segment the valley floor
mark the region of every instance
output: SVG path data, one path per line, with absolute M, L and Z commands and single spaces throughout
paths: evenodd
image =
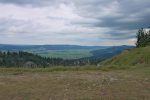
M 11 71 L 10 69 L 0 69 L 0 100 L 150 100 L 150 68 L 144 68 L 140 69 L 120 70 L 102 71 L 100 70 L 94 71 L 87 71 L 89 70 L 83 71 L 64 71 L 44 72 L 37 71 L 33 72 L 21 72 L 16 69 Z

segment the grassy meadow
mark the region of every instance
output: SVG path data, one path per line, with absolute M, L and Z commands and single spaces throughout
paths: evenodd
M 149 100 L 150 98 L 150 67 L 144 67 L 134 68 L 123 70 L 113 70 L 115 69 L 102 70 L 101 68 L 92 66 L 90 66 L 86 67 L 79 68 L 79 67 L 74 68 L 74 67 L 70 68 L 64 67 L 49 68 L 41 69 L 40 68 L 36 69 L 14 68 L 1 68 L 0 71 L 0 100 Z
M 37 54 L 43 57 L 49 57 L 56 58 L 71 59 L 77 59 L 87 57 L 89 57 L 93 55 L 91 52 L 92 50 L 96 50 L 94 49 L 83 49 L 73 50 L 69 49 L 71 50 L 24 50 L 31 53 Z

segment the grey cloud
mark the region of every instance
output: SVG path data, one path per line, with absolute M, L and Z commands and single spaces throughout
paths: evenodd
M 8 4 L 18 4 L 22 5 L 35 3 L 39 3 L 40 0 L 0 0 L 1 3 Z
M 91 28 L 99 27 L 102 28 L 107 28 L 111 30 L 109 32 L 105 32 L 105 34 L 109 34 L 111 37 L 106 38 L 109 39 L 115 39 L 113 40 L 128 39 L 136 37 L 134 31 L 142 27 L 144 28 L 150 26 L 149 20 L 150 22 L 150 8 L 149 3 L 150 5 L 150 0 L 0 0 L 0 3 L 3 4 L 13 4 L 19 6 L 24 6 L 29 5 L 38 7 L 49 6 L 56 6 L 62 3 L 67 5 L 72 4 L 76 7 L 73 10 L 76 14 L 84 19 L 90 19 L 88 20 L 74 20 L 69 22 L 71 26 L 72 25 L 78 25 L 82 27 Z M 10 20 L 8 24 L 7 20 L 3 21 L 3 19 L 0 19 L 0 27 L 0 31 L 1 33 L 9 27 L 11 26 Z M 48 16 L 49 19 L 60 20 L 62 20 L 61 16 L 59 17 L 54 17 Z M 21 22 L 20 25 L 24 23 L 24 24 L 27 22 Z M 120 31 L 125 31 L 127 30 L 129 32 L 122 32 Z M 11 23 L 15 23 L 18 21 L 15 21 Z M 74 32 L 70 34 L 76 34 Z M 106 8 L 106 11 L 103 9 Z M 105 13 L 107 12 L 108 10 L 108 13 Z M 64 17 L 63 20 L 65 20 Z M 36 29 L 35 27 L 34 31 Z M 105 38 L 100 38 L 103 39 Z
M 71 3 L 71 2 L 75 4 L 80 6 L 83 5 L 93 4 L 97 5 L 99 3 L 106 2 L 103 0 L 81 0 L 83 1 L 79 0 L 0 0 L 1 3 L 8 4 L 12 4 L 10 3 L 15 4 L 21 5 L 32 4 L 32 5 L 36 4 L 34 5 L 39 4 L 37 5 L 42 4 L 40 5 L 45 4 L 46 6 L 46 4 L 61 3 L 67 3 L 65 4 L 70 3 Z
M 131 32 L 127 33 L 129 32 L 123 32 L 115 31 L 111 31 L 105 34 L 109 34 L 111 36 L 106 39 L 117 40 L 124 40 L 134 38 L 136 37 L 136 34 Z
M 103 8 L 104 7 L 106 6 L 107 8 L 107 5 L 112 3 L 112 5 L 114 1 L 110 0 L 105 1 L 106 0 L 103 0 L 104 2 L 90 5 L 90 3 L 84 7 L 84 5 L 83 5 L 79 11 L 80 16 L 88 17 L 90 18 L 94 18 L 98 20 L 99 21 L 92 23 L 94 22 L 88 23 L 87 22 L 88 27 L 89 25 L 92 27 L 104 27 L 109 28 L 113 31 L 105 34 L 111 34 L 113 39 L 124 39 L 133 38 L 135 37 L 135 33 L 132 33 L 133 30 L 136 30 L 142 27 L 145 28 L 150 26 L 150 22 L 149 24 L 150 18 L 150 5 L 149 7 L 150 1 L 148 0 L 115 0 L 116 3 L 117 1 L 117 5 L 115 5 L 115 7 L 117 6 L 118 8 L 116 12 L 114 14 L 113 11 L 111 16 L 111 14 L 107 16 L 96 16 L 100 13 L 104 13 L 102 12 L 101 12 Z M 131 32 L 123 33 L 128 35 L 126 36 L 125 36 L 121 33 L 119 31 L 122 30 L 128 30 Z M 86 23 L 80 22 L 76 23 L 75 24 L 86 26 Z M 81 14 L 80 12 L 81 9 Z
M 138 18 L 140 19 L 136 21 L 132 21 L 132 19 L 130 20 L 130 18 L 126 18 L 129 20 L 131 21 L 124 21 L 123 21 L 125 17 L 119 18 L 110 18 L 112 17 L 104 18 L 99 19 L 103 21 L 102 22 L 98 22 L 94 24 L 93 23 L 93 27 L 109 27 L 115 29 L 121 30 L 128 29 L 132 30 L 141 28 L 141 27 L 145 28 L 150 26 L 149 22 L 148 22 L 150 19 L 150 14 L 145 15 L 144 17 Z
M 12 4 L 20 6 L 28 6 L 29 5 L 33 7 L 39 7 L 48 6 L 52 6 L 57 5 L 61 3 L 67 4 L 70 3 L 70 0 L 0 0 L 0 3 L 7 4 Z
M 128 28 L 132 29 L 136 29 L 142 27 L 147 27 L 149 26 L 150 14 L 150 5 L 149 7 L 150 1 L 148 0 L 116 0 L 117 4 L 118 2 L 118 8 L 119 6 L 117 13 L 113 13 L 112 11 L 112 15 L 102 17 L 98 17 L 97 14 L 102 13 L 101 10 L 104 7 L 108 5 L 108 4 L 114 2 L 111 0 L 101 0 L 99 1 L 103 1 L 103 3 L 91 4 L 85 5 L 85 9 L 82 9 L 84 6 L 80 8 L 79 6 L 79 14 L 82 16 L 90 17 L 91 18 L 95 18 L 100 21 L 93 24 L 92 22 L 91 25 L 98 27 L 109 27 L 121 29 Z M 124 18 L 131 20 L 129 23 L 129 21 L 124 22 L 120 22 L 117 20 L 124 20 Z M 132 19 L 134 19 L 138 18 L 139 20 L 133 22 Z M 119 14 L 121 16 L 116 15 L 115 17 L 115 14 Z M 83 13 L 80 13 L 80 9 L 81 11 Z M 147 11 L 147 12 L 144 11 L 148 10 Z M 131 16 L 133 18 L 131 19 Z M 87 9 L 86 7 L 87 5 Z

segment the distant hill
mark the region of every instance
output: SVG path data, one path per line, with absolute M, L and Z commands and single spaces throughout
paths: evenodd
M 112 57 L 119 54 L 123 51 L 130 48 L 134 48 L 131 46 L 124 46 L 106 47 L 102 47 L 90 46 L 92 47 L 85 46 L 84 48 L 82 45 L 80 50 L 79 47 L 81 46 L 74 46 L 76 47 L 70 46 L 65 46 L 60 50 L 54 50 L 54 49 L 53 46 L 47 47 L 46 45 L 46 49 L 40 52 L 47 52 L 48 55 L 50 53 L 56 56 L 60 54 L 57 53 L 63 54 L 64 57 L 71 56 L 78 57 L 76 56 L 80 56 L 83 58 L 69 59 L 64 59 L 57 57 L 58 58 L 52 57 L 44 57 L 34 54 L 30 53 L 31 51 L 35 53 L 36 52 L 38 51 L 41 46 L 33 46 L 32 47 L 28 46 L 9 45 L 3 45 L 1 46 L 0 55 L 0 66 L 3 67 L 42 67 L 61 66 L 77 66 L 93 64 L 97 64 L 97 62 L 101 61 L 108 58 Z M 85 57 L 87 56 L 83 55 L 89 52 L 91 54 L 89 57 Z M 60 48 L 63 47 L 64 46 L 60 46 L 60 47 L 58 45 L 54 47 Z M 52 52 L 49 51 L 50 47 L 52 47 L 53 48 Z M 23 52 L 27 50 L 29 52 Z M 15 53 L 14 51 L 15 48 Z M 44 45 L 43 47 L 45 47 Z M 74 48 L 71 48 L 72 47 Z M 64 50 L 65 49 L 67 50 Z
M 99 49 L 91 51 L 90 52 L 92 55 L 93 56 L 81 58 L 81 60 L 85 59 L 90 60 L 90 62 L 94 63 L 92 64 L 97 64 L 97 63 L 102 61 L 113 57 L 120 54 L 121 53 L 125 50 L 130 49 L 135 47 L 133 46 L 128 46 L 122 45 L 124 46 L 115 46 L 103 49 Z
M 89 57 L 92 56 L 92 53 L 89 53 L 94 50 L 108 48 L 108 46 L 86 46 L 70 45 L 12 45 L 0 44 L 0 51 L 11 51 L 15 52 L 22 51 L 31 53 L 41 55 L 39 56 L 46 57 L 60 58 L 67 59 L 77 59 L 85 57 Z
M 133 48 L 133 46 L 124 46 L 126 45 L 120 46 L 86 46 L 70 45 L 12 45 L 0 44 L 0 51 L 6 51 L 17 52 L 22 51 L 39 55 L 43 57 L 57 58 L 68 59 L 94 59 L 92 60 L 99 59 L 101 60 L 109 58 L 121 53 L 122 51 L 126 49 Z
M 110 67 L 114 68 L 112 67 L 122 68 L 126 68 L 132 66 L 136 66 L 134 67 L 141 66 L 150 66 L 150 46 L 145 47 L 137 48 L 126 50 L 122 53 L 121 54 L 116 56 L 101 63 L 100 62 L 101 66 L 107 67 L 106 66 Z
M 94 55 L 91 57 L 96 58 L 103 58 L 104 59 L 112 57 L 119 54 L 125 50 L 131 48 L 135 47 L 133 46 L 127 46 L 123 45 L 125 46 L 118 46 L 110 47 L 105 49 L 95 50 L 90 52 Z
M 6 50 L 13 51 L 11 50 L 15 51 L 30 50 L 31 49 L 46 50 L 69 50 L 72 49 L 70 50 L 83 49 L 95 49 L 106 48 L 110 46 L 86 46 L 72 45 L 18 45 L 4 44 L 0 44 L 0 50 Z

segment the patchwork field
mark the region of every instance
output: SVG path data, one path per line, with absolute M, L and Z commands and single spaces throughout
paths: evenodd
M 111 70 L 107 71 L 97 70 L 87 70 L 89 69 L 81 70 L 66 70 L 66 71 L 46 69 L 7 69 L 1 68 L 0 71 L 0 100 L 150 100 L 150 70 L 149 66 L 144 68 L 133 69 L 121 70 Z
M 31 53 L 34 53 L 39 55 L 43 57 L 52 57 L 56 58 L 71 59 L 77 59 L 87 57 L 89 57 L 93 55 L 93 54 L 89 52 L 93 50 L 48 50 L 46 51 L 31 51 Z

